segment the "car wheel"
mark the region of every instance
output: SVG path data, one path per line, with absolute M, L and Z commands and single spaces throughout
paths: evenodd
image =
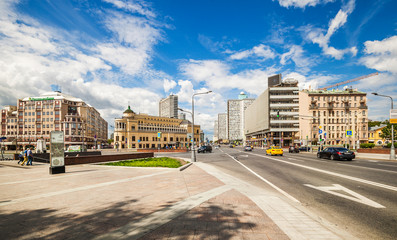
M 321 157 L 320 153 L 317 153 L 317 158 L 321 158 Z
M 335 160 L 335 159 L 334 155 L 331 155 L 330 158 L 331 160 Z
M 282 156 L 283 156 L 283 154 L 279 155 Z

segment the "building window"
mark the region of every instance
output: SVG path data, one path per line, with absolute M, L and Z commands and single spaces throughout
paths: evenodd
M 135 136 L 132 136 L 132 141 L 135 141 Z
M 122 141 L 124 141 L 124 136 L 122 136 Z

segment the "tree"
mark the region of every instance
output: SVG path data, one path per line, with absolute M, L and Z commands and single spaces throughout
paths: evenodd
M 111 143 L 115 140 L 111 139 L 108 139 L 107 141 L 110 146 L 111 144 Z
M 380 136 L 381 137 L 385 139 L 391 139 L 391 125 L 388 120 L 386 123 L 388 125 L 382 129 L 382 132 Z M 396 140 L 397 137 L 397 126 L 394 126 L 394 136 Z

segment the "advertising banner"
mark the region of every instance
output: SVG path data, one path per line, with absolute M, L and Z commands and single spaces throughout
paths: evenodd
M 51 151 L 50 156 L 50 166 L 53 167 L 64 167 L 64 135 L 63 131 L 51 131 L 50 138 L 50 146 Z

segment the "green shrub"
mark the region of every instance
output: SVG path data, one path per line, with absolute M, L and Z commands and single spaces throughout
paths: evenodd
M 388 148 L 391 148 L 391 143 L 389 143 L 385 146 Z M 397 147 L 397 143 L 395 141 L 394 145 L 395 149 Z
M 360 146 L 360 148 L 371 148 L 375 147 L 375 144 L 373 143 L 361 143 Z

